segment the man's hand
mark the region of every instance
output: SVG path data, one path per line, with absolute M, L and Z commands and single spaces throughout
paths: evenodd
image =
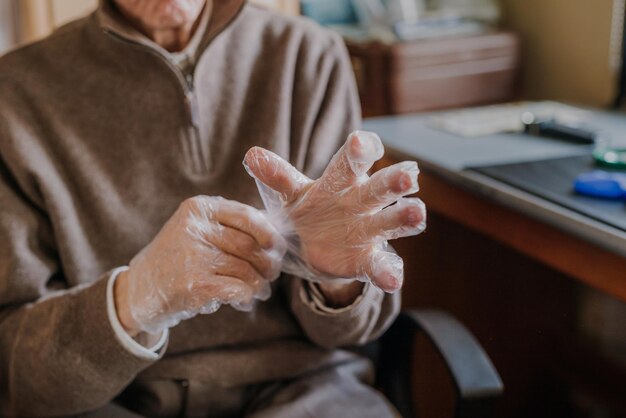
M 254 299 L 266 300 L 270 295 L 269 281 L 279 276 L 286 245 L 285 241 L 261 212 L 249 206 L 219 197 L 198 196 L 184 201 L 150 244 L 131 261 L 129 270 L 118 277 L 115 288 L 116 307 L 119 319 L 131 336 L 141 331 L 155 333 L 172 326 L 199 313 L 212 313 L 222 304 L 229 304 L 240 310 L 251 310 Z
M 323 276 L 341 278 L 357 278 L 363 281 L 369 280 L 384 290 L 391 292 L 401 288 L 403 277 L 403 263 L 399 256 L 385 250 L 387 240 L 418 234 L 424 230 L 426 217 L 425 206 L 419 199 L 402 197 L 418 191 L 418 170 L 416 162 L 402 162 L 379 171 L 370 178 L 366 173 L 383 154 L 382 144 L 377 135 L 366 132 L 356 132 L 350 135 L 346 143 L 333 158 L 320 179 L 314 181 L 305 176 L 276 154 L 258 147 L 252 148 L 247 154 L 244 162 L 250 174 L 262 183 L 261 188 L 270 216 L 278 214 L 283 221 L 280 229 L 291 229 L 281 232 L 288 237 L 289 247 L 288 257 L 303 259 L 303 270 L 310 266 Z

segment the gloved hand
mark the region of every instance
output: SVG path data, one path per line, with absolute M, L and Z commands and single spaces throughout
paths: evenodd
M 286 245 L 282 237 L 261 212 L 247 205 L 219 197 L 198 196 L 184 201 L 149 245 L 134 257 L 127 272 L 122 273 L 116 282 L 115 293 L 117 312 L 121 322 L 131 335 L 139 331 L 156 333 L 200 313 L 211 313 L 217 310 L 221 304 L 229 304 L 236 309 L 246 311 L 252 308 L 254 299 L 265 300 L 270 296 L 271 289 L 269 281 L 279 276 Z
M 403 278 L 403 262 L 399 256 L 386 250 L 388 240 L 418 234 L 424 230 L 426 217 L 425 205 L 420 199 L 402 197 L 419 191 L 417 162 L 402 162 L 378 171 L 370 178 L 366 173 L 385 151 L 377 134 L 357 131 L 351 134 L 342 148 L 336 153 L 320 179 L 313 181 L 301 173 L 278 155 L 259 147 L 252 148 L 245 156 L 244 164 L 249 173 L 255 178 L 271 221 L 287 239 L 288 249 L 283 265 L 283 271 L 314 281 L 322 281 L 340 278 L 355 278 L 362 281 L 370 281 L 385 291 L 392 292 L 401 287 Z

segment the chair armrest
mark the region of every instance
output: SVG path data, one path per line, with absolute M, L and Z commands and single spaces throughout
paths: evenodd
M 468 330 L 454 318 L 445 312 L 434 310 L 409 310 L 402 313 L 381 340 L 378 375 L 379 385 L 405 418 L 414 417 L 412 401 L 411 378 L 413 347 L 416 334 L 424 334 L 436 349 L 443 360 L 454 382 L 457 398 L 456 417 L 486 416 L 492 401 L 503 393 L 504 387 L 499 375 L 483 348 Z

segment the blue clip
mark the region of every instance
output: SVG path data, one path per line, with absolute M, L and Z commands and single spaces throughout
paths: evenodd
M 590 196 L 607 199 L 626 199 L 626 174 L 623 173 L 611 172 L 600 170 L 596 170 L 591 172 L 581 174 L 575 179 L 574 186 L 575 191 L 580 194 Z

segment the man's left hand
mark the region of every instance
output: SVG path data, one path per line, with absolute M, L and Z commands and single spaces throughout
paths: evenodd
M 355 278 L 362 281 L 369 281 L 387 292 L 397 291 L 403 284 L 403 262 L 399 256 L 386 250 L 387 240 L 419 234 L 425 229 L 426 215 L 425 206 L 420 199 L 403 197 L 418 191 L 418 170 L 417 163 L 409 161 L 387 167 L 368 177 L 367 172 L 378 159 L 382 158 L 384 151 L 380 139 L 373 133 L 357 131 L 349 136 L 345 144 L 335 155 L 319 180 L 311 180 L 279 156 L 260 147 L 255 147 L 247 152 L 244 162 L 250 174 L 267 187 L 272 195 L 279 198 L 280 210 L 287 218 L 297 240 L 293 243 L 289 233 L 285 234 L 290 242 L 289 252 L 295 252 L 310 266 L 325 276 L 340 278 Z

